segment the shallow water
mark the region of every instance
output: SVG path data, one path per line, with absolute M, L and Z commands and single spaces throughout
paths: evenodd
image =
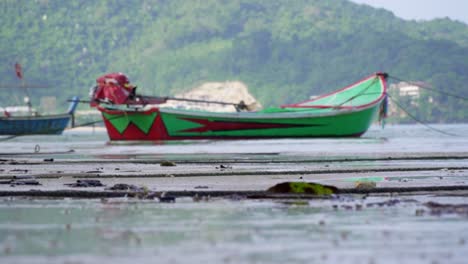
M 434 198 L 429 196 L 419 196 L 393 206 L 369 206 L 376 201 L 388 201 L 392 197 L 360 199 L 328 200 L 295 202 L 213 200 L 209 202 L 194 202 L 189 198 L 181 198 L 175 203 L 168 204 L 149 201 L 145 202 L 127 199 L 93 200 L 33 200 L 15 199 L 3 200 L 0 206 L 0 262 L 5 263 L 91 263 L 101 262 L 126 263 L 138 261 L 138 263 L 393 263 L 397 262 L 412 263 L 465 263 L 468 256 L 468 219 L 466 215 L 431 215 L 423 203 Z M 444 202 L 467 203 L 468 198 L 445 198 Z M 363 205 L 362 209 L 355 209 L 358 204 Z M 419 215 L 418 210 L 425 210 Z
M 216 141 L 210 140 L 190 141 L 152 142 L 134 144 L 109 143 L 106 132 L 102 130 L 71 130 L 67 131 L 61 136 L 26 136 L 0 142 L 0 156 L 8 156 L 37 157 L 43 156 L 68 159 L 88 159 L 93 158 L 116 159 L 146 159 L 166 157 L 175 157 L 191 159 L 215 157 L 222 155 L 239 158 L 245 157 L 247 159 L 255 157 L 273 159 L 277 156 L 286 157 L 313 157 L 332 158 L 336 157 L 383 154 L 431 153 L 436 152 L 459 153 L 468 151 L 468 124 L 458 124 L 456 125 L 431 125 L 437 129 L 457 136 L 452 136 L 439 133 L 421 125 L 404 125 L 386 126 L 384 130 L 377 126 L 372 126 L 369 131 L 360 138 L 328 139 L 293 139 Z

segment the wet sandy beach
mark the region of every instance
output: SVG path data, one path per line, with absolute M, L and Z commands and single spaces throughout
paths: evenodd
M 217 160 L 214 156 L 204 160 L 183 159 L 180 155 L 174 159 L 128 160 L 102 159 L 92 160 L 65 160 L 46 158 L 14 158 L 1 160 L 0 178 L 3 182 L 14 179 L 35 179 L 39 185 L 17 184 L 0 184 L 0 195 L 15 195 L 15 191 L 23 193 L 28 190 L 41 191 L 66 190 L 71 192 L 75 190 L 84 190 L 96 192 L 104 191 L 106 187 L 121 183 L 137 185 L 144 187 L 151 191 L 167 192 L 174 191 L 192 193 L 198 191 L 209 192 L 230 191 L 234 192 L 255 191 L 264 191 L 275 184 L 288 181 L 311 182 L 333 185 L 339 188 L 348 190 L 354 188 L 357 182 L 369 181 L 375 183 L 374 191 L 386 188 L 399 188 L 404 192 L 406 187 L 412 190 L 419 187 L 421 191 L 428 190 L 436 190 L 427 187 L 438 187 L 444 191 L 448 187 L 464 189 L 468 181 L 468 153 L 432 153 L 428 155 L 396 155 L 380 157 L 345 157 L 333 159 L 326 159 L 306 157 L 284 158 L 280 155 L 258 157 L 251 155 L 251 160 L 239 160 L 229 155 L 221 155 Z M 74 183 L 78 180 L 99 180 L 105 187 L 74 187 L 66 185 Z
M 120 263 L 136 262 L 151 263 L 156 258 L 163 263 L 312 263 L 464 263 L 467 256 L 468 224 L 468 137 L 445 137 L 415 126 L 381 129 L 375 128 L 360 139 L 276 140 L 177 142 L 144 144 L 109 144 L 104 133 L 70 133 L 53 138 L 30 137 L 0 142 L 0 259 L 4 263 L 95 263 L 105 261 Z M 338 191 L 331 196 L 302 193 L 272 193 L 268 188 L 283 182 L 310 182 L 338 187 Z M 468 125 L 445 126 L 461 135 L 468 135 Z
M 0 161 L 0 179 L 3 183 L 16 178 L 35 179 L 39 185 L 0 184 L 0 195 L 24 195 L 27 190 L 101 192 L 111 186 L 120 183 L 137 185 L 150 191 L 187 193 L 191 195 L 197 191 L 202 193 L 264 191 L 275 184 L 288 181 L 313 182 L 332 185 L 350 192 L 358 182 L 371 182 L 375 184 L 371 190 L 378 192 L 391 188 L 412 191 L 418 188 L 422 191 L 466 189 L 468 177 L 468 137 L 461 135 L 466 135 L 467 125 L 454 126 L 446 125 L 445 129 L 449 129 L 462 136 L 458 137 L 445 136 L 417 126 L 396 126 L 382 130 L 376 126 L 363 137 L 355 139 L 296 139 L 233 141 L 192 141 L 144 143 L 108 143 L 105 131 L 69 131 L 59 138 L 29 137 L 1 142 Z M 68 186 L 79 180 L 97 180 L 106 186 L 82 188 Z

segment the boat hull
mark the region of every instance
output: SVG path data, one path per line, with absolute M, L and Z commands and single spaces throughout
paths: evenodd
M 254 138 L 335 137 L 358 137 L 365 133 L 379 112 L 379 102 L 365 108 L 341 110 L 318 114 L 312 111 L 285 113 L 216 113 L 154 108 L 144 111 L 99 108 L 102 113 L 109 137 L 113 141 L 130 140 L 143 141 L 198 139 L 241 139 Z
M 58 135 L 62 133 L 68 124 L 71 118 L 71 114 L 66 114 L 62 115 L 37 116 L 17 117 L 6 117 L 0 118 L 0 135 L 46 135 L 44 134 L 53 135 Z

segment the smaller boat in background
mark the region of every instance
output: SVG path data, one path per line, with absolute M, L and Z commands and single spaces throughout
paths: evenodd
M 21 86 L 17 86 L 26 92 L 25 102 L 26 106 L 1 108 L 0 119 L 0 135 L 9 135 L 13 136 L 28 135 L 57 135 L 63 132 L 71 120 L 73 127 L 74 119 L 74 113 L 79 102 L 79 98 L 75 97 L 72 99 L 67 113 L 48 115 L 42 115 L 32 109 L 31 104 L 27 90 L 27 86 L 23 82 Z M 15 71 L 18 78 L 23 81 L 23 72 L 20 64 L 16 63 L 15 66 Z
M 28 111 L 24 114 L 15 115 L 9 112 L 7 107 L 3 112 L 4 116 L 0 117 L 0 135 L 57 135 L 62 133 L 72 119 L 73 125 L 74 113 L 79 102 L 78 97 L 74 97 L 71 102 L 68 110 L 66 113 L 51 115 L 41 115 L 36 112 L 32 112 Z

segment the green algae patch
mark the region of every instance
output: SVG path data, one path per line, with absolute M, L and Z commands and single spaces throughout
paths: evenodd
M 386 178 L 384 177 L 352 177 L 354 178 L 349 178 L 345 179 L 345 181 L 352 182 L 381 182 L 386 180 Z
M 266 191 L 271 193 L 286 194 L 303 194 L 326 195 L 331 195 L 337 193 L 338 189 L 336 187 L 328 185 L 324 185 L 316 183 L 304 182 L 284 182 L 275 185 L 270 188 Z

